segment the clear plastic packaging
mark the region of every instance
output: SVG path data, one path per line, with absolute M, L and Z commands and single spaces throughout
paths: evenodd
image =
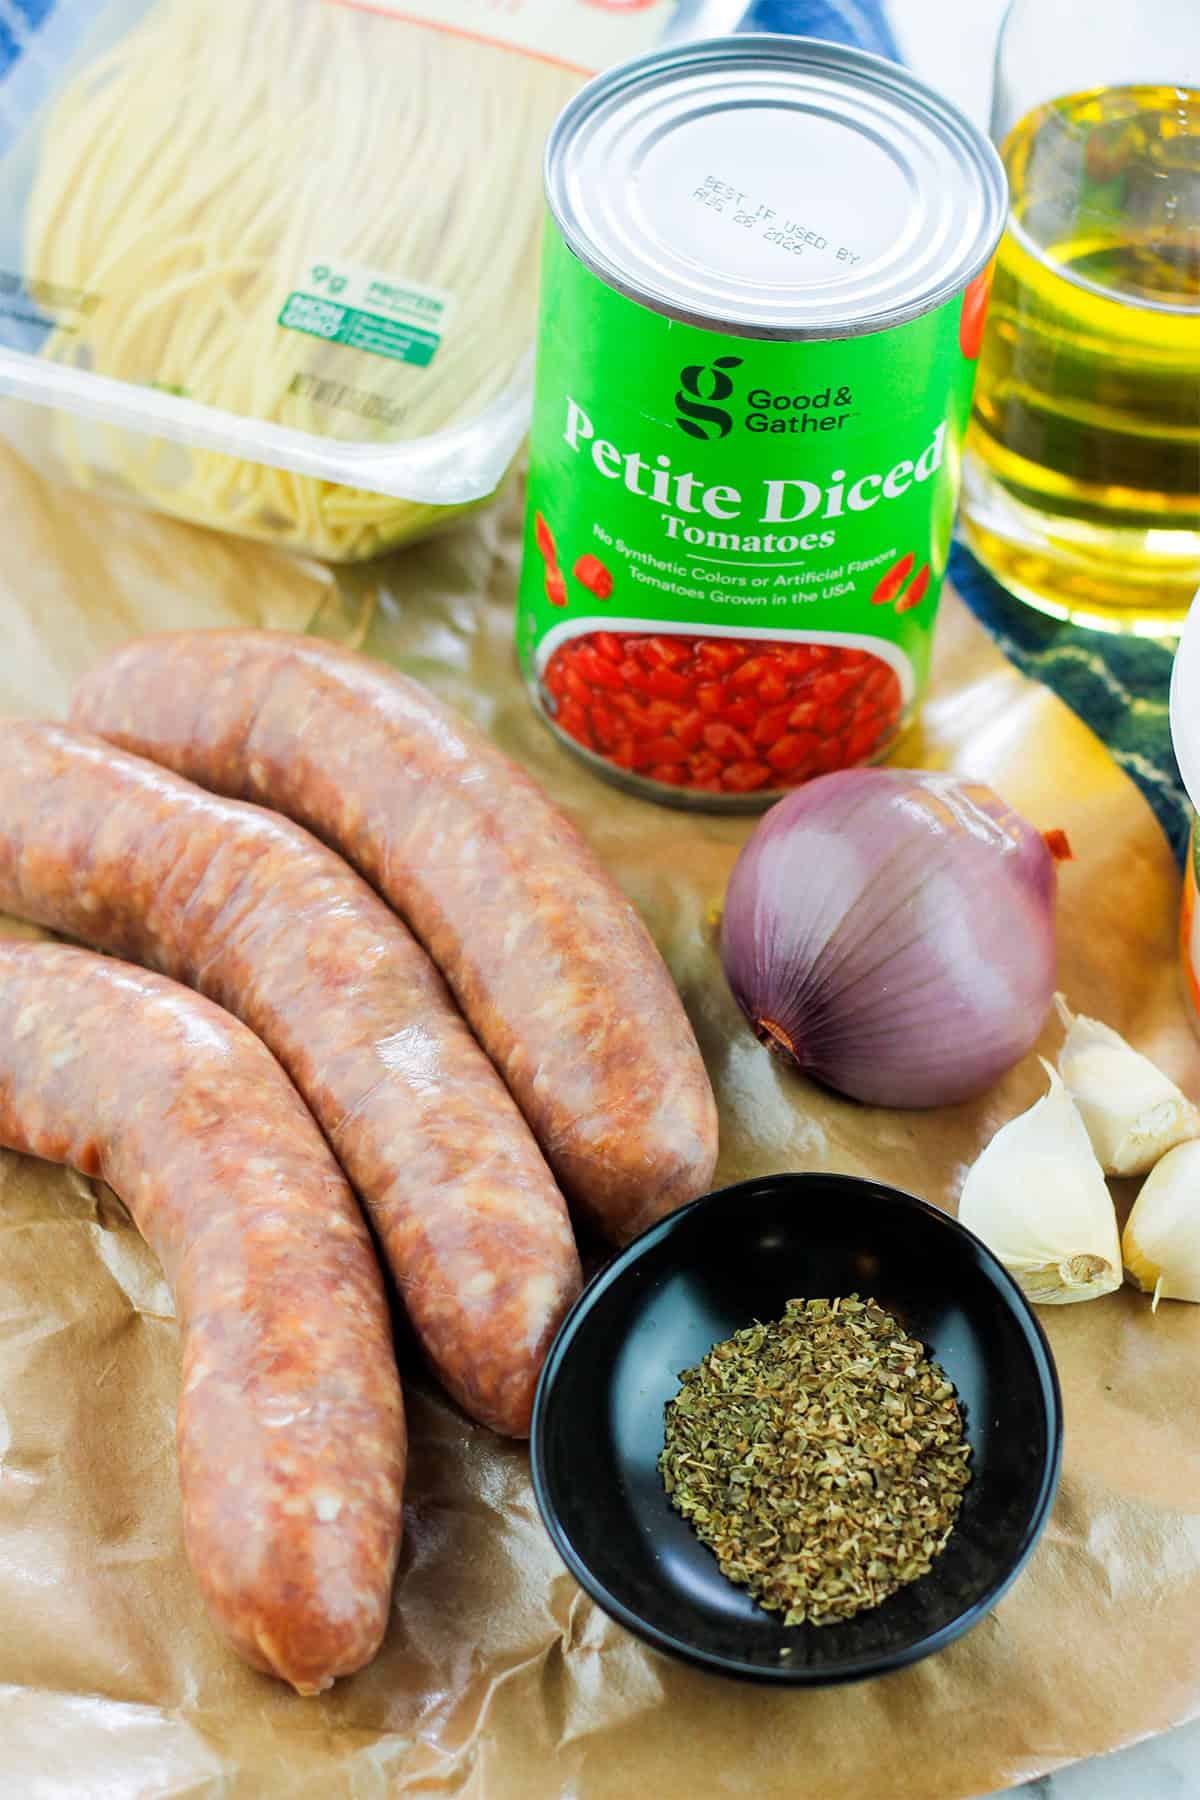
M 744 8 L 705 0 L 220 0 L 60 0 L 0 83 L 0 433 L 45 472 L 194 521 L 339 561 L 356 561 L 426 533 L 496 491 L 526 431 L 542 210 L 541 158 L 547 130 L 564 102 L 589 74 L 666 36 L 730 26 Z

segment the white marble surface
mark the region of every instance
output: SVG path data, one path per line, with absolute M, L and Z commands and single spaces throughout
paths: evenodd
M 990 107 L 993 51 L 1008 0 L 884 0 L 886 10 L 907 62 L 916 72 L 955 101 L 986 129 Z M 1057 0 L 1041 0 L 1041 4 L 1052 12 Z
M 1006 1792 L 1007 1800 L 1097 1800 L 1200 1800 L 1200 1721 L 1110 1755 L 1089 1759 Z M 997 1794 L 987 1800 L 1002 1800 Z
M 952 97 L 986 128 L 990 105 L 992 53 L 1007 0 L 888 0 L 889 14 L 907 61 L 918 73 Z M 1024 1800 L 1200 1800 L 1200 1721 L 1113 1754 L 1086 1760 L 1007 1792 Z M 1041 0 L 1050 15 L 1057 0 Z

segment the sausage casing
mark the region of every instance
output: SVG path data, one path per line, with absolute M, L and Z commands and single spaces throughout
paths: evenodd
M 353 1194 L 311 1117 L 275 1059 L 250 1031 L 215 1006 L 158 975 L 61 945 L 0 942 L 0 1143 L 106 1180 L 123 1199 L 173 1286 L 184 1350 L 177 1436 L 186 1549 L 211 1617 L 246 1661 L 314 1694 L 369 1661 L 384 1637 L 400 1535 L 406 1429 L 385 1298 L 373 1248 Z
M 217 791 L 269 805 L 303 823 L 352 862 L 409 923 L 429 951 L 529 1121 L 565 1191 L 609 1236 L 621 1242 L 710 1185 L 716 1153 L 716 1109 L 698 1048 L 672 980 L 636 911 L 611 881 L 574 827 L 525 773 L 420 684 L 354 653 L 308 638 L 248 631 L 164 635 L 126 645 L 84 679 L 71 714 L 76 723 Z
M 509 1435 L 527 1434 L 537 1376 L 556 1327 L 580 1287 L 579 1263 L 563 1198 L 511 1098 L 464 1023 L 437 972 L 401 922 L 343 861 L 296 825 L 271 813 L 213 796 L 149 763 L 55 726 L 8 720 L 0 722 L 0 908 L 181 979 L 241 1018 L 275 1053 L 298 1087 L 369 1212 L 420 1343 L 442 1382 L 473 1417 Z

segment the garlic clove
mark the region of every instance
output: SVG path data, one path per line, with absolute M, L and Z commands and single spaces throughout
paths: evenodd
M 1200 1302 L 1200 1142 L 1190 1141 L 1170 1150 L 1156 1165 L 1141 1188 L 1122 1237 L 1122 1251 L 1127 1274 L 1137 1287 L 1154 1294 L 1154 1311 L 1162 1298 Z
M 997 1132 L 967 1173 L 959 1204 L 958 1219 L 991 1247 L 1031 1301 L 1040 1304 L 1065 1304 L 1098 1297 L 1116 1290 L 1122 1283 L 1121 1251 L 1114 1205 L 1086 1129 L 1057 1070 L 1042 1059 L 1051 1087 L 1044 1097 Z
M 1155 1064 L 1138 1052 L 1116 1032 L 1098 1020 L 1072 1013 L 1063 996 L 1055 995 L 1057 1009 L 1068 1034 L 1058 1056 L 1058 1068 L 1083 1121 L 1097 1158 L 1107 1174 L 1127 1175 L 1147 1172 L 1171 1147 L 1200 1134 L 1200 1112 Z

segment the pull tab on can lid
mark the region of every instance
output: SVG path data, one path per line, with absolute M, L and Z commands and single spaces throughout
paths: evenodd
M 755 34 L 721 38 L 653 52 L 594 79 L 569 103 L 552 134 L 546 157 L 547 195 L 557 223 L 574 253 L 607 283 L 660 313 L 704 327 L 760 338 L 840 338 L 886 329 L 934 308 L 962 289 L 990 258 L 1003 227 L 1008 196 L 1002 164 L 986 137 L 952 104 L 889 60 L 818 40 Z

